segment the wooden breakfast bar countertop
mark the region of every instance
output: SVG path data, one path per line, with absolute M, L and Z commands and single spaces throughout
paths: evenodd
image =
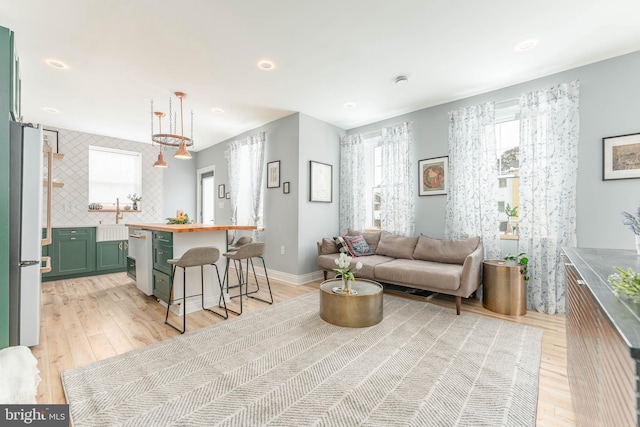
M 216 225 L 194 224 L 177 224 L 155 223 L 141 223 L 139 224 L 125 224 L 128 228 L 177 233 L 186 233 L 199 232 L 218 231 L 241 230 L 254 230 L 258 227 L 254 225 Z

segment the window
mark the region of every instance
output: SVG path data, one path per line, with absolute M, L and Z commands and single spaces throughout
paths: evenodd
M 510 118 L 495 125 L 495 129 L 497 153 L 498 178 L 499 182 L 498 207 L 500 215 L 500 231 L 502 235 L 513 235 L 517 234 L 517 216 L 509 218 L 506 212 L 507 208 L 512 209 L 518 207 L 519 203 L 519 152 L 520 130 L 520 120 Z
M 365 201 L 367 208 L 365 227 L 367 229 L 381 229 L 380 216 L 380 207 L 381 197 L 380 193 L 382 156 L 381 137 L 376 136 L 365 140 L 365 168 L 366 172 L 365 174 L 366 190 Z
M 89 188 L 89 203 L 99 203 L 105 206 L 116 205 L 116 199 L 120 199 L 121 205 L 129 203 L 127 196 L 131 194 L 141 195 L 141 154 L 139 153 L 94 146 L 89 146 L 89 160 L 88 164 Z

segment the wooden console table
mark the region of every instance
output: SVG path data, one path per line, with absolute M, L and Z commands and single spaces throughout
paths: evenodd
M 640 381 L 636 375 L 640 370 L 640 304 L 636 304 L 625 298 L 616 297 L 607 281 L 609 275 L 615 273 L 612 266 L 640 271 L 640 258 L 635 251 L 603 249 L 566 248 L 567 316 L 567 361 L 569 382 L 578 426 L 640 426 L 640 414 L 638 406 L 637 393 L 640 388 Z

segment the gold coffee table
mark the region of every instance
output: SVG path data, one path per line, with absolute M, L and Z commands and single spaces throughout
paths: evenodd
M 332 279 L 323 282 L 320 286 L 320 316 L 324 321 L 338 326 L 358 328 L 372 326 L 379 323 L 383 317 L 383 287 L 378 283 L 374 281 L 363 279 L 358 279 L 352 282 L 352 288 L 358 294 L 350 295 L 333 292 L 333 288 L 342 287 L 342 279 Z

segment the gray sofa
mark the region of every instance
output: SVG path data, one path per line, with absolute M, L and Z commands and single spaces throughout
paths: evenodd
M 435 239 L 423 235 L 411 237 L 397 235 L 387 232 L 359 232 L 350 230 L 348 234 L 352 236 L 362 235 L 373 252 L 373 255 L 353 257 L 352 267 L 358 262 L 362 262 L 362 268 L 356 272 L 355 276 L 386 283 L 451 295 L 455 296 L 457 314 L 460 314 L 462 298 L 467 298 L 480 286 L 482 278 L 483 247 L 479 236 L 463 240 Z M 339 257 L 339 250 L 333 238 L 326 238 L 317 243 L 318 253 L 318 266 L 324 273 L 325 278 L 334 276 L 335 259 Z

